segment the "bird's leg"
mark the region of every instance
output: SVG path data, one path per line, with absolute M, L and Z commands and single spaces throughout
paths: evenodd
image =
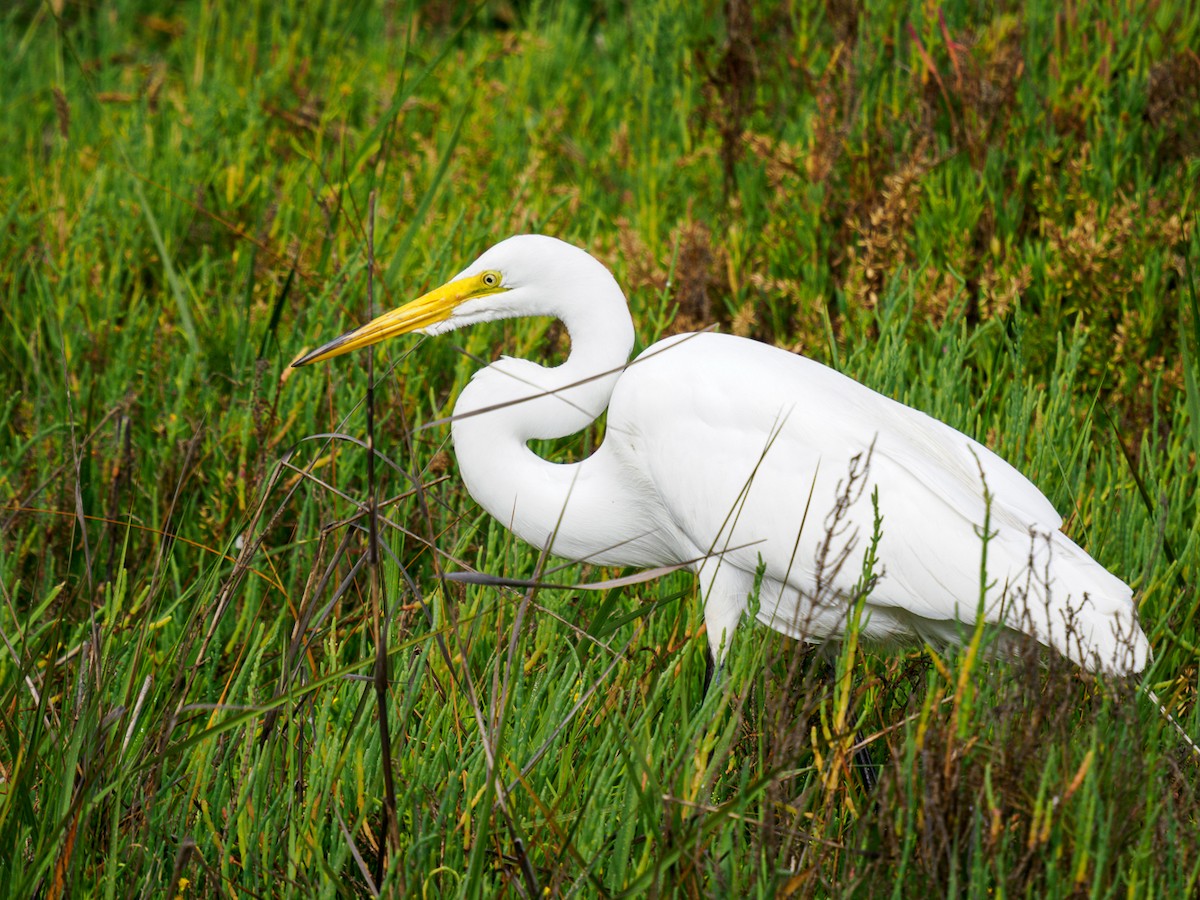
M 733 599 L 743 595 L 739 586 L 731 587 L 724 582 L 737 576 L 735 570 L 730 570 L 731 575 L 723 575 L 722 579 L 714 578 L 705 596 L 705 628 L 708 645 L 708 651 L 706 655 L 705 697 L 713 683 L 720 684 L 726 656 L 744 607 L 744 600 L 740 601 Z M 702 573 L 701 580 L 705 581 Z
M 869 746 L 863 743 L 863 736 L 861 731 L 856 731 L 856 738 L 857 748 L 854 752 L 854 767 L 858 772 L 862 781 L 864 789 L 869 793 L 873 793 L 878 785 L 879 773 L 872 759 Z
M 855 732 L 856 749 L 853 754 L 853 762 L 852 766 L 858 773 L 864 788 L 868 793 L 873 793 L 879 781 L 879 770 L 875 765 L 870 751 L 870 747 L 863 742 L 863 735 L 860 729 Z M 836 672 L 831 662 L 825 655 L 821 654 L 825 676 L 832 682 L 836 681 Z
M 723 679 L 724 669 L 724 663 L 715 661 L 715 655 L 710 644 L 705 654 L 705 673 L 702 700 L 707 699 L 710 689 L 720 686 Z

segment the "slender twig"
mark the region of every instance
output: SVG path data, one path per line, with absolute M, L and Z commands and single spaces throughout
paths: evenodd
M 370 588 L 375 649 L 374 685 L 381 750 L 385 798 L 384 813 L 386 838 L 381 847 L 377 864 L 376 883 L 382 886 L 387 869 L 387 857 L 399 848 L 399 836 L 388 711 L 388 691 L 389 673 L 385 611 L 387 607 L 380 564 L 378 511 L 375 473 L 374 434 L 374 347 L 367 356 L 367 389 L 365 409 L 368 451 L 367 458 L 367 480 L 369 519 L 368 561 L 370 573 Z M 373 189 L 368 199 L 367 254 L 367 294 L 369 318 L 374 318 L 374 236 L 376 195 Z
M 1200 758 L 1200 747 L 1174 715 L 1168 710 L 1153 690 L 1147 687 L 1142 687 L 1143 692 L 1152 703 L 1156 706 L 1158 711 L 1176 730 L 1193 754 Z
M 335 805 L 333 812 L 359 871 L 366 883 L 371 896 L 375 897 L 379 896 L 379 891 L 363 858 L 354 841 L 353 836 L 347 826 L 339 809 Z

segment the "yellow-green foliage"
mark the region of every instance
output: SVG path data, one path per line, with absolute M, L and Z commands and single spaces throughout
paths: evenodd
M 1197 200 L 1200 171 L 1200 6 L 1182 0 L 1001 4 L 965 2 L 520 2 L 16 0 L 0 7 L 0 847 L 0 885 L 9 896 L 501 895 L 934 896 L 1195 895 L 1200 867 L 1197 757 L 1145 697 L 1024 651 L 1002 662 L 976 652 L 991 634 L 967 635 L 964 652 L 847 644 L 823 660 L 747 624 L 718 690 L 702 699 L 705 644 L 695 589 L 683 573 L 622 591 L 514 590 L 442 582 L 440 573 L 471 568 L 528 580 L 544 563 L 477 509 L 460 485 L 441 419 L 482 356 L 562 356 L 567 336 L 548 322 L 506 322 L 435 341 L 398 340 L 377 357 L 377 494 L 383 506 L 381 594 L 373 596 L 366 557 L 367 469 L 363 438 L 364 360 L 294 372 L 288 362 L 367 315 L 369 204 L 374 195 L 375 304 L 395 304 L 440 281 L 494 241 L 517 231 L 545 231 L 591 248 L 628 288 L 642 346 L 669 332 L 713 326 L 808 353 L 989 443 L 1036 481 L 1065 515 L 1068 533 L 1134 586 L 1157 659 L 1146 680 L 1190 733 L 1197 734 L 1200 395 Z M 377 605 L 387 608 L 386 750 L 374 690 Z M 883 771 L 873 795 L 851 769 L 861 739 Z M 600 440 L 600 427 L 542 449 L 578 457 Z M 617 575 L 576 565 L 541 577 L 566 585 Z

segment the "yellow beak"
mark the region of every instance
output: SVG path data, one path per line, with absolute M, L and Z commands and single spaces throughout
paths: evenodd
M 488 272 L 450 282 L 394 310 L 390 311 L 310 352 L 291 364 L 294 368 L 327 360 L 377 343 L 391 337 L 421 330 L 448 319 L 458 305 L 468 299 L 506 290 L 498 285 L 497 273 Z

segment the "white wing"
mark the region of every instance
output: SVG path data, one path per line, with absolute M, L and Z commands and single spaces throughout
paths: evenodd
M 1061 518 L 1043 494 L 1012 466 L 975 441 L 931 417 L 889 399 L 816 362 L 758 343 L 721 334 L 681 335 L 653 346 L 634 362 L 619 383 L 610 406 L 608 432 L 617 453 L 655 486 L 683 555 L 728 550 L 705 585 L 707 604 L 742 604 L 760 559 L 765 571 L 759 618 L 781 631 L 816 639 L 843 632 L 846 616 L 844 598 L 854 587 L 873 528 L 872 492 L 877 490 L 882 526 L 879 554 L 883 575 L 869 597 L 868 634 L 882 638 L 900 631 L 951 640 L 962 623 L 974 623 L 981 597 L 985 481 L 992 498 L 987 570 L 992 589 L 984 606 L 986 618 L 1026 631 L 1081 662 L 1098 653 L 1105 668 L 1115 667 L 1107 636 L 1115 616 L 1125 632 L 1135 632 L 1130 590 L 1060 533 Z M 861 475 L 846 495 L 853 465 Z M 716 619 L 735 620 L 740 607 Z

